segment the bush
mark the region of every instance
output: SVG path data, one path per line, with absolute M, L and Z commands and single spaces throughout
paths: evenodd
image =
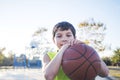
M 9 58 L 4 57 L 4 59 L 3 59 L 1 64 L 0 62 L 0 66 L 12 66 L 13 64 L 13 59 L 8 57 Z
M 112 64 L 111 58 L 109 57 L 105 57 L 103 58 L 102 58 L 104 62 L 105 62 L 107 66 L 111 66 Z

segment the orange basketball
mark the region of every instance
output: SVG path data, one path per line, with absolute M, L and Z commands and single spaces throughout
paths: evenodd
M 97 75 L 99 71 L 100 67 L 100 58 L 95 50 L 91 47 L 85 44 L 76 44 L 72 46 L 71 46 L 67 49 L 65 51 L 63 55 L 62 63 L 62 67 L 65 74 L 72 80 L 93 80 Z

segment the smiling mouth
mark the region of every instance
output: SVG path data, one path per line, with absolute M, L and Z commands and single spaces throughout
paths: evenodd
M 60 46 L 63 46 L 63 44 L 60 44 Z
M 62 46 L 67 43 L 63 43 L 65 44 L 60 44 L 60 46 Z

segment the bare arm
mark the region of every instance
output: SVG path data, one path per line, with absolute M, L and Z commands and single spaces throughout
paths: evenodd
M 53 59 L 50 61 L 50 59 L 47 54 L 44 55 L 43 60 L 43 69 L 44 75 L 46 79 L 47 80 L 53 80 L 57 74 L 59 70 L 61 63 L 63 54 L 65 50 L 68 46 L 69 45 L 64 45 Z
M 109 70 L 107 66 L 103 61 L 102 59 L 101 62 L 101 67 L 100 71 L 99 76 L 103 77 L 107 77 L 109 73 Z
M 48 55 L 46 55 L 48 54 L 44 55 L 43 60 L 43 69 L 44 75 L 46 80 L 53 80 L 57 74 L 59 70 L 61 64 L 62 58 L 64 52 L 69 46 L 74 44 L 83 43 L 83 42 L 76 40 L 72 40 L 66 44 L 64 44 L 55 57 L 51 60 L 50 59 Z

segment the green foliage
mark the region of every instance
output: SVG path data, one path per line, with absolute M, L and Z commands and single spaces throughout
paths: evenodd
M 9 57 L 4 57 L 1 61 L 0 66 L 12 66 L 13 64 L 13 58 Z
M 109 66 L 113 65 L 114 66 L 118 66 L 116 65 L 120 66 L 120 48 L 118 48 L 112 52 L 114 52 L 114 55 L 111 57 L 104 57 L 102 58 L 105 63 Z
M 4 55 L 3 50 L 4 49 L 0 49 L 0 66 L 11 66 L 13 63 L 13 57 L 12 53 L 9 52 L 9 56 L 7 57 Z
M 3 54 L 0 54 L 0 64 L 4 62 L 3 61 L 5 57 Z
M 5 57 L 3 54 L 3 51 L 7 48 L 4 47 L 2 48 L 0 48 L 0 64 L 2 64 Z
M 116 64 L 120 63 L 120 48 L 118 48 L 112 52 L 114 52 L 114 55 L 112 57 L 112 61 L 115 65 Z
M 111 66 L 112 64 L 111 58 L 109 57 L 103 57 L 102 60 L 107 64 L 105 65 Z
M 105 44 L 103 44 L 104 39 L 105 35 L 106 25 L 104 23 L 100 22 L 98 22 L 92 18 L 87 20 L 86 20 L 82 22 L 81 21 L 79 25 L 78 28 L 79 26 L 78 33 L 81 35 L 79 36 L 78 37 L 78 38 L 88 44 L 92 45 L 96 50 L 102 52 L 100 51 L 104 51 L 106 48 Z

